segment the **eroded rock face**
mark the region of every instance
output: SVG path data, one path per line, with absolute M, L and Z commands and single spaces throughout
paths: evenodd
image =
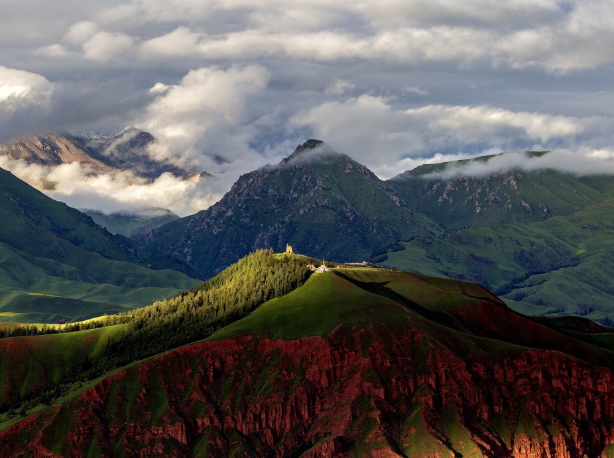
M 98 449 L 103 457 L 122 455 L 137 457 L 231 456 L 304 457 L 389 456 L 587 457 L 598 457 L 614 439 L 613 371 L 555 351 L 508 351 L 500 357 L 478 352 L 462 356 L 415 329 L 401 331 L 385 339 L 374 339 L 371 329 L 359 328 L 350 333 L 339 328 L 326 339 L 311 337 L 290 341 L 261 339 L 248 337 L 189 345 L 109 377 L 64 407 L 55 406 L 16 425 L 0 434 L 0 457 L 43 456 L 84 457 Z

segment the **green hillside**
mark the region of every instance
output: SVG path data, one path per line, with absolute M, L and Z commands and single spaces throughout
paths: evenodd
M 0 422 L 5 411 L 4 421 L 9 421 L 14 417 L 5 412 L 10 409 L 33 408 L 72 387 L 76 381 L 87 381 L 127 364 L 210 336 L 215 330 L 246 315 L 269 299 L 283 296 L 303 284 L 309 275 L 305 257 L 300 255 L 274 255 L 271 250 L 261 250 L 246 257 L 217 276 L 169 300 L 156 302 L 152 305 L 89 321 L 67 326 L 38 326 L 37 335 L 22 336 L 30 329 L 5 323 L 0 329 L 20 337 L 7 337 L 0 333 Z M 8 312 L 0 313 L 0 317 L 13 320 L 19 317 Z M 59 384 L 64 387 L 62 392 L 58 391 Z M 50 304 L 59 307 L 63 304 Z
M 93 222 L 89 217 L 61 203 L 54 201 L 15 177 L 10 173 L 0 169 L 0 231 L 0 312 L 15 312 L 9 320 L 23 322 L 52 322 L 78 320 L 148 304 L 156 300 L 166 298 L 194 285 L 197 281 L 179 272 L 168 270 L 152 270 L 147 267 L 148 261 L 137 256 L 128 238 L 113 235 Z
M 399 175 L 387 181 L 403 198 L 448 230 L 454 230 L 478 226 L 496 226 L 513 223 L 539 222 L 554 216 L 566 216 L 614 197 L 614 185 L 609 177 L 578 177 L 553 170 L 526 171 L 513 169 L 492 173 L 486 176 L 460 176 L 449 178 L 440 178 L 438 174 L 448 169 L 453 170 L 474 162 L 487 162 L 496 156 L 487 156 L 479 158 L 442 164 L 425 165 Z M 525 155 L 534 155 L 539 153 L 532 152 Z
M 16 413 L 13 409 L 30 409 L 46 403 L 65 394 L 70 390 L 80 386 L 81 374 L 89 369 L 103 358 L 106 345 L 110 339 L 116 339 L 124 329 L 124 324 L 101 328 L 67 333 L 0 339 L 0 417 L 11 423 Z M 34 403 L 28 401 L 36 395 Z
M 614 319 L 612 288 L 611 286 L 614 270 L 609 254 L 614 245 L 614 200 L 607 200 L 602 203 L 567 216 L 554 217 L 540 223 L 503 225 L 496 227 L 483 226 L 448 232 L 440 238 L 418 238 L 403 244 L 404 250 L 388 254 L 385 265 L 438 275 L 469 279 L 483 284 L 503 298 L 513 308 L 527 314 L 573 313 L 608 324 Z
M 183 309 L 197 320 L 201 310 L 218 313 L 216 299 L 243 292 L 246 284 L 277 284 L 285 271 L 289 286 L 262 303 L 230 315 L 231 319 L 208 339 L 126 367 L 81 386 L 73 383 L 49 409 L 30 401 L 0 415 L 0 428 L 12 447 L 28 450 L 37 444 L 61 456 L 87 452 L 95 456 L 146 450 L 178 456 L 293 456 L 292 451 L 317 450 L 319 445 L 334 440 L 345 456 L 370 456 L 378 450 L 396 450 L 406 456 L 426 457 L 435 452 L 480 457 L 493 455 L 478 447 L 496 434 L 495 455 L 527 456 L 517 445 L 523 441 L 535 447 L 550 447 L 553 440 L 578 435 L 583 441 L 562 443 L 557 450 L 574 450 L 576 442 L 603 452 L 605 446 L 591 430 L 612 427 L 606 418 L 580 407 L 598 397 L 604 409 L 609 409 L 609 397 L 592 384 L 606 384 L 607 374 L 614 373 L 614 333 L 583 318 L 527 318 L 511 310 L 488 291 L 476 284 L 379 268 L 345 268 L 311 275 L 304 284 L 293 282 L 293 260 L 304 266 L 302 257 L 275 255 L 265 250 L 247 258 L 187 294 L 138 312 L 124 324 L 60 335 L 0 339 L 0 355 L 9 355 L 0 371 L 0 385 L 22 396 L 42 382 L 41 374 L 56 383 L 65 380 L 60 368 L 75 367 L 74 379 L 112 356 L 124 337 L 139 329 L 160 328 L 169 335 L 190 331 L 181 327 Z M 586 390 L 566 390 L 561 377 L 571 384 L 582 383 Z M 36 412 L 28 422 L 10 429 L 21 417 Z M 254 417 L 268 426 L 264 428 L 250 423 Z M 496 382 L 497 376 L 510 378 L 506 383 Z M 153 343 L 146 332 L 139 337 Z M 18 368 L 30 360 L 25 371 Z

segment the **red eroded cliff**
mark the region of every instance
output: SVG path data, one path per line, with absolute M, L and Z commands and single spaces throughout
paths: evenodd
M 501 353 L 500 357 L 477 351 L 463 357 L 417 330 L 406 330 L 390 338 L 373 340 L 370 329 L 358 328 L 350 334 L 337 330 L 326 339 L 311 337 L 290 341 L 244 337 L 189 345 L 110 376 L 67 405 L 55 407 L 18 424 L 0 434 L 0 457 L 43 456 L 85 457 L 94 452 L 102 456 L 169 457 L 200 456 L 248 456 L 295 457 L 388 456 L 599 457 L 606 446 L 614 442 L 614 400 L 613 371 L 558 352 L 530 350 Z

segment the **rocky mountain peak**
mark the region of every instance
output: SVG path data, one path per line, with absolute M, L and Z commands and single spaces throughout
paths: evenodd
M 286 158 L 283 159 L 280 164 L 285 164 L 295 159 L 300 156 L 302 156 L 307 152 L 323 147 L 325 145 L 323 141 L 315 139 L 309 139 L 302 144 L 303 145 L 298 145 L 292 154 Z

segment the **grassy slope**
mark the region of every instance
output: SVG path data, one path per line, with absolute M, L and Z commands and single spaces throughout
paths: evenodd
M 614 263 L 608 254 L 614 249 L 614 200 L 607 200 L 602 203 L 567 216 L 554 217 L 540 223 L 518 224 L 496 227 L 478 227 L 456 232 L 447 238 L 433 239 L 416 239 L 404 245 L 404 251 L 389 254 L 385 265 L 431 274 L 468 278 L 485 284 L 494 291 L 499 293 L 515 309 L 528 314 L 540 314 L 561 311 L 583 315 L 596 320 L 614 320 L 614 312 L 611 307 L 614 288 L 611 280 L 614 276 Z
M 51 199 L 0 168 L 0 238 L 0 311 L 23 313 L 17 320 L 25 322 L 40 321 L 50 322 L 60 319 L 74 320 L 119 311 L 127 307 L 141 306 L 173 295 L 198 283 L 186 275 L 170 270 L 152 270 L 140 264 L 145 262 L 135 256 L 128 240 L 111 234 L 78 211 Z M 75 300 L 79 301 L 78 307 L 74 307 Z M 59 296 L 52 299 L 45 296 Z
M 227 326 L 211 336 L 208 340 L 217 340 L 234 336 L 255 334 L 262 337 L 292 339 L 307 335 L 327 336 L 339 323 L 349 329 L 356 325 L 377 325 L 392 328 L 400 323 L 413 327 L 421 327 L 451 347 L 458 347 L 459 351 L 468 351 L 466 339 L 485 352 L 515 351 L 522 347 L 557 349 L 575 354 L 574 345 L 579 345 L 584 352 L 588 348 L 582 343 L 569 344 L 560 342 L 561 332 L 581 341 L 593 344 L 597 341 L 602 349 L 614 349 L 608 346 L 613 335 L 597 325 L 598 334 L 588 333 L 581 330 L 559 329 L 557 322 L 547 318 L 540 318 L 541 321 L 531 320 L 508 309 L 494 296 L 477 284 L 383 269 L 344 269 L 328 273 L 314 274 L 305 285 L 284 296 L 265 303 L 249 315 Z
M 614 334 L 585 320 L 565 318 L 530 320 L 506 309 L 487 291 L 475 284 L 381 269 L 346 269 L 335 273 L 314 274 L 304 286 L 283 297 L 269 301 L 246 317 L 224 328 L 207 340 L 216 340 L 254 333 L 262 337 L 292 339 L 312 335 L 327 337 L 340 324 L 349 331 L 360 325 L 377 340 L 394 338 L 395 330 L 416 328 L 426 333 L 431 344 L 443 346 L 464 357 L 481 353 L 498 356 L 534 348 L 554 349 L 601 364 L 614 364 Z M 0 352 L 21 348 L 20 358 L 33 358 L 35 369 L 40 364 L 47 364 L 52 375 L 54 369 L 73 362 L 84 354 L 96 358 L 104 338 L 120 333 L 120 329 L 109 328 L 70 335 L 0 340 Z M 435 447 L 437 443 L 424 439 L 428 435 L 419 412 L 420 401 L 415 399 L 416 411 L 405 420 L 403 436 L 407 437 L 405 453 L 419 455 L 426 445 Z M 447 435 L 455 442 L 463 442 L 468 445 L 462 452 L 473 457 L 474 448 L 468 439 L 468 433 L 459 423 L 453 411 L 445 415 Z M 128 374 L 125 390 L 131 389 L 130 381 L 134 380 L 134 396 L 140 387 L 137 381 L 139 362 L 127 366 Z M 42 373 L 29 368 L 20 377 L 22 387 L 32 383 L 32 374 Z M 83 392 L 82 388 L 62 399 L 62 404 L 69 405 L 75 397 Z M 153 406 L 155 419 L 157 410 L 164 409 L 165 401 L 161 398 L 159 407 Z M 0 430 L 9 426 L 12 422 L 0 423 Z M 510 433 L 502 426 L 500 432 L 504 436 Z M 151 389 L 158 390 L 153 379 Z M 0 383 L 7 383 L 5 374 Z M 0 374 L 8 373 L 4 366 Z M 85 343 L 87 349 L 79 350 Z M 426 358 L 428 351 L 419 358 Z M 13 369 L 20 365 L 18 360 Z M 58 436 L 59 445 L 63 438 Z
M 172 271 L 157 271 L 120 261 L 113 261 L 91 255 L 95 262 L 88 264 L 86 256 L 80 268 L 49 259 L 32 256 L 0 243 L 0 312 L 14 312 L 20 314 L 10 318 L 10 321 L 28 322 L 45 322 L 49 323 L 63 319 L 70 321 L 77 321 L 104 314 L 116 313 L 127 309 L 146 305 L 158 300 L 176 295 L 178 291 L 188 289 L 199 282 L 178 272 Z
M 270 301 L 264 304 L 248 316 L 224 328 L 212 336 L 211 340 L 226 338 L 239 334 L 255 334 L 272 338 L 294 339 L 306 335 L 316 335 L 324 337 L 338 324 L 342 322 L 349 324 L 359 319 L 358 313 L 377 307 L 389 307 L 396 308 L 394 303 L 360 289 L 341 277 L 327 273 L 312 275 L 303 287 L 299 288 L 287 295 Z M 300 317 L 299 321 L 293 317 Z
M 88 357 L 93 362 L 102 357 L 106 342 L 110 339 L 117 338 L 126 325 L 118 325 L 108 327 L 71 333 L 47 335 L 32 337 L 20 337 L 0 339 L 0 404 L 10 400 L 11 393 L 27 394 L 33 387 L 41 386 L 59 381 L 62 375 L 74 367 L 80 367 Z

